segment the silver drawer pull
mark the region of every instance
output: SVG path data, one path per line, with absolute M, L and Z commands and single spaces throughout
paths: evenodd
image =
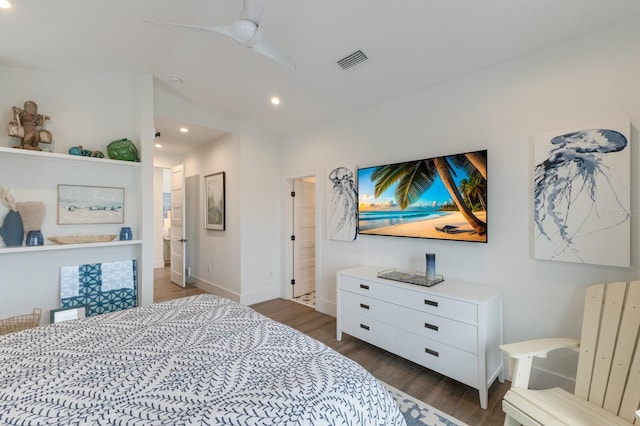
M 438 302 L 436 301 L 429 300 L 425 299 L 424 302 L 426 305 L 435 306 L 433 307 L 438 307 Z
M 368 290 L 370 289 L 369 285 L 361 284 L 360 283 L 360 288 L 363 289 Z
M 364 324 L 360 324 L 360 326 L 361 328 L 366 330 L 370 330 L 370 327 L 369 326 Z
M 370 306 L 362 303 L 360 305 L 361 308 L 369 310 L 370 308 Z
M 439 326 L 427 323 L 424 324 L 425 328 L 427 328 L 435 331 L 439 331 Z
M 425 352 L 428 354 L 432 355 L 436 357 L 439 357 L 439 352 L 436 351 L 428 348 L 425 348 Z

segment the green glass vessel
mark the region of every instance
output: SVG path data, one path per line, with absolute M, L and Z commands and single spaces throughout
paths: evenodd
M 107 151 L 109 158 L 118 160 L 138 162 L 140 161 L 139 153 L 134 143 L 126 138 L 122 138 L 124 139 L 114 141 L 110 143 L 107 147 Z

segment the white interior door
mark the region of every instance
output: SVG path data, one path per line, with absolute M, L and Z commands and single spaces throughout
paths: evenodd
M 315 182 L 310 180 L 295 179 L 293 184 L 295 195 L 292 199 L 293 207 L 293 234 L 295 237 L 292 242 L 293 246 L 293 277 L 294 281 L 292 297 L 295 297 L 315 291 L 315 237 L 316 233 L 315 224 L 315 211 L 316 207 L 315 200 Z
M 182 287 L 186 287 L 186 273 L 185 268 L 186 262 L 185 258 L 186 246 L 185 213 L 185 181 L 183 164 L 171 168 L 171 204 L 172 214 L 170 239 L 171 237 L 171 251 L 170 281 Z

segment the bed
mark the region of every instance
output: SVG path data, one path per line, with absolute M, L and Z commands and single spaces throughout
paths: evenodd
M 403 425 L 404 420 L 393 399 L 381 384 L 361 366 L 314 339 L 268 318 L 241 304 L 214 295 L 198 295 L 87 318 L 42 326 L 0 337 L 0 424 L 145 424 L 277 425 L 288 424 Z

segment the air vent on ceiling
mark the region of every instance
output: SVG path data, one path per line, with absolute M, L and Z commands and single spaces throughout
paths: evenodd
M 359 50 L 337 61 L 337 64 L 341 66 L 342 68 L 346 70 L 367 60 L 368 58 L 362 50 Z

